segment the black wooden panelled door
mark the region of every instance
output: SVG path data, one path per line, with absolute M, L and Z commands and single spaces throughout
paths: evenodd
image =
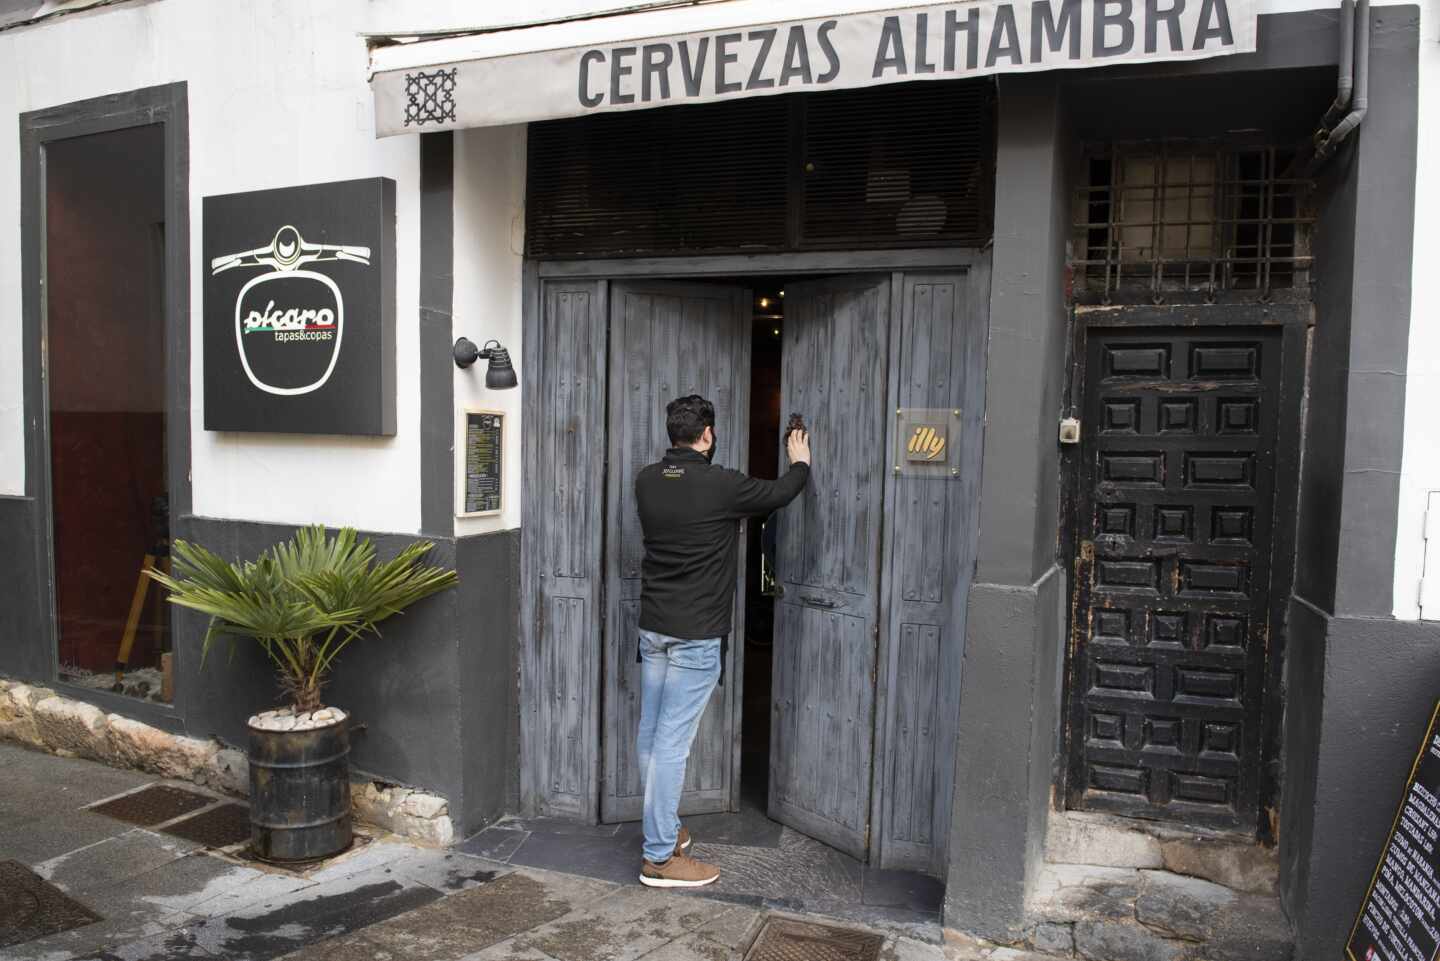
M 743 471 L 747 468 L 751 295 L 747 289 L 731 286 L 660 281 L 613 282 L 609 300 L 611 317 L 608 472 L 606 505 L 605 590 L 604 772 L 600 806 L 603 821 L 637 820 L 642 816 L 643 792 L 635 745 L 640 713 L 640 666 L 636 661 L 643 547 L 633 488 L 639 469 L 659 459 L 669 445 L 665 427 L 665 405 L 676 397 L 697 392 L 715 403 L 719 446 L 714 462 Z M 719 812 L 732 808 L 738 786 L 738 717 L 741 671 L 736 669 L 744 618 L 744 540 L 742 536 L 734 617 L 725 686 L 717 689 L 705 712 L 690 756 L 680 806 L 681 815 Z
M 802 495 L 778 514 L 777 577 L 784 592 L 776 600 L 772 677 L 772 717 L 769 816 L 861 859 L 867 854 L 873 743 L 882 502 L 885 464 L 885 360 L 891 304 L 890 278 L 842 278 L 787 284 L 782 366 L 782 416 L 798 411 L 812 429 L 812 480 Z
M 1280 420 L 1281 338 L 1276 328 L 1090 329 L 1084 352 L 1083 435 L 1076 502 L 1077 561 L 1070 685 L 1070 750 L 1067 792 L 1070 806 L 1247 830 L 1255 826 L 1259 793 L 1262 719 L 1268 641 L 1277 435 Z

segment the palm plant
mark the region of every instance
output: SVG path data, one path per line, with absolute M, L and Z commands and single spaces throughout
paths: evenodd
M 379 636 L 378 623 L 425 597 L 453 586 L 458 580 L 455 571 L 417 564 L 434 546 L 429 542 L 415 542 L 389 562 L 376 564 L 374 545 L 347 527 L 331 537 L 318 525 L 300 529 L 291 540 L 274 546 L 254 561 L 230 563 L 201 546 L 177 539 L 173 546 L 173 572 L 169 575 L 152 569 L 148 574 L 171 591 L 169 601 L 209 615 L 211 619 L 202 644 L 202 661 L 218 637 L 253 638 L 274 664 L 283 692 L 293 700 L 297 713 L 320 709 L 320 693 L 334 659 L 354 640 L 368 633 Z

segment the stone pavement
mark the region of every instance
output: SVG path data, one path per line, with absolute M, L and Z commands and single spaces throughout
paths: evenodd
M 0 858 L 24 865 L 102 919 L 97 922 L 0 948 L 2 961 L 173 961 L 220 958 L 236 961 L 400 961 L 515 959 L 519 961 L 596 961 L 643 958 L 664 961 L 739 959 L 771 910 L 765 903 L 737 903 L 704 896 L 705 892 L 672 893 L 497 861 L 459 851 L 421 848 L 381 835 L 340 857 L 301 873 L 247 863 L 175 837 L 110 819 L 85 807 L 157 781 L 153 777 L 0 744 Z M 892 927 L 879 929 L 885 961 L 942 961 L 946 949 Z M 0 904 L 0 944 L 4 944 L 7 906 Z
M 847 864 L 782 833 L 761 844 L 749 830 L 727 838 L 725 820 L 697 820 L 697 853 L 726 865 L 721 884 L 693 892 L 643 889 L 628 872 L 629 828 L 509 820 L 450 849 L 421 848 L 389 835 L 365 835 L 349 853 L 299 872 L 243 861 L 234 849 L 211 850 L 169 833 L 170 821 L 142 829 L 94 811 L 94 803 L 162 782 L 155 777 L 0 744 L 0 961 L 185 961 L 220 958 L 232 961 L 610 961 L 741 961 L 768 918 L 789 917 L 872 932 L 880 942 L 879 961 L 1291 961 L 1288 925 L 1271 895 L 1247 893 L 1163 870 L 1064 864 L 1048 864 L 1032 907 L 1035 923 L 1022 949 L 940 937 L 935 890 L 904 876 Z M 68 896 L 49 913 L 30 905 Z

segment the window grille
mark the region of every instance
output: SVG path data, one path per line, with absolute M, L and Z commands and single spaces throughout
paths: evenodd
M 1241 147 L 1155 142 L 1136 144 L 1109 144 L 1086 155 L 1085 183 L 1076 195 L 1071 267 L 1077 301 L 1213 299 L 1225 292 L 1250 291 L 1263 299 L 1281 290 L 1308 289 L 1312 264 L 1309 248 L 1308 182 L 1288 175 L 1293 151 L 1274 147 Z

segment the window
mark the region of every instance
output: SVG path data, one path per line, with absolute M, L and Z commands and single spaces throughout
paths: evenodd
M 1223 292 L 1248 291 L 1266 299 L 1279 290 L 1308 289 L 1310 281 L 1308 183 L 1289 172 L 1293 151 L 1272 147 L 1236 148 L 1215 145 L 1152 143 L 1106 145 L 1087 154 L 1084 171 L 1086 182 L 1077 192 L 1072 247 L 1074 294 L 1080 300 L 1217 298 Z

